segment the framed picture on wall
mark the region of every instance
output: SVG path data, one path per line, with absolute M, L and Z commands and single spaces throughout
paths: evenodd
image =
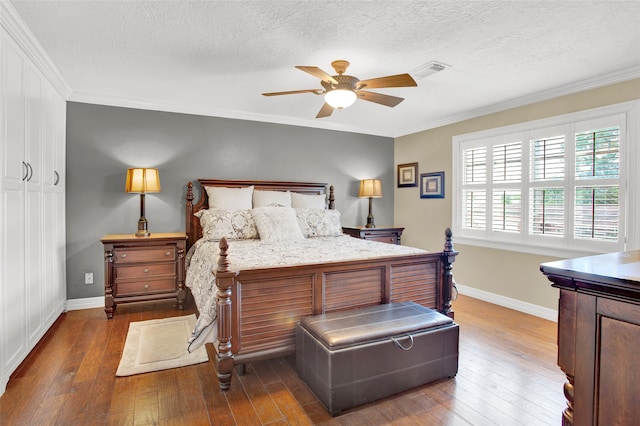
M 399 164 L 397 167 L 397 187 L 414 187 L 418 186 L 418 180 L 417 182 L 418 172 L 418 163 L 417 162 L 413 163 Z
M 434 172 L 430 173 L 424 173 L 420 175 L 420 198 L 444 198 L 444 172 Z

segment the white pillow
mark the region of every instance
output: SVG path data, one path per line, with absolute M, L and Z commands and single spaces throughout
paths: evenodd
M 299 208 L 295 210 L 299 226 L 302 232 L 305 237 L 330 237 L 343 235 L 340 219 L 340 213 L 338 210 L 318 209 L 309 209 Z
M 291 192 L 287 191 L 273 191 L 255 190 L 253 193 L 253 208 L 268 207 L 292 207 L 292 203 Z
M 326 209 L 326 195 L 322 194 L 302 194 L 293 192 L 291 195 L 292 200 L 291 207 L 296 208 Z
M 267 242 L 277 242 L 305 240 L 299 226 L 294 209 L 285 207 L 262 207 L 251 210 L 261 240 Z
M 194 215 L 199 218 L 202 229 L 202 237 L 207 240 L 212 241 L 218 241 L 224 237 L 235 240 L 252 239 L 256 239 L 258 235 L 257 229 L 250 209 L 241 210 L 209 209 L 197 211 Z
M 252 207 L 252 197 L 254 186 L 251 186 L 240 188 L 216 187 L 210 186 L 205 187 L 209 200 L 209 209 L 242 210 L 250 210 Z

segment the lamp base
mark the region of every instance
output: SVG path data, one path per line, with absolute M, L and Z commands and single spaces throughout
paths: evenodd
M 141 217 L 138 222 L 138 230 L 135 234 L 136 237 L 148 237 L 152 234 L 148 231 L 148 223 L 146 219 L 147 218 Z
M 375 228 L 374 219 L 374 217 L 372 213 L 372 197 L 369 197 L 369 210 L 367 218 L 367 223 L 365 227 L 368 228 Z

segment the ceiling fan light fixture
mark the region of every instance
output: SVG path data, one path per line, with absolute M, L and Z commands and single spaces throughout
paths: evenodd
M 357 98 L 357 94 L 353 90 L 349 89 L 336 89 L 327 91 L 324 98 L 326 103 L 335 109 L 342 109 L 347 108 L 355 102 Z

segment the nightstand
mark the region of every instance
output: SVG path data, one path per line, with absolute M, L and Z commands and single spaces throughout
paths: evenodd
M 356 238 L 400 245 L 401 243 L 401 236 L 404 229 L 403 227 L 383 227 L 367 228 L 363 226 L 358 226 L 354 227 L 342 227 L 343 232 Z
M 186 294 L 184 283 L 184 262 L 186 241 L 187 237 L 185 233 L 153 233 L 148 237 L 137 237 L 132 234 L 105 235 L 101 240 L 104 248 L 105 280 L 105 310 L 107 318 L 111 319 L 118 304 L 123 303 L 151 301 L 176 298 L 178 309 L 183 309 L 183 304 Z

